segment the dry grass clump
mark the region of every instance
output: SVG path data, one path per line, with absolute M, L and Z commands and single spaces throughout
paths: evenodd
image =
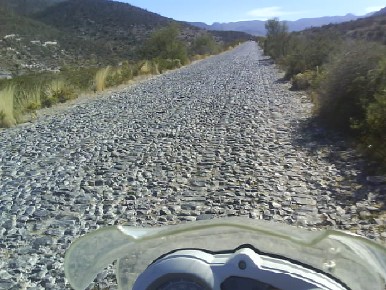
M 42 105 L 45 107 L 50 107 L 55 104 L 58 103 L 63 103 L 67 101 L 75 98 L 76 96 L 74 88 L 69 83 L 62 79 L 55 79 L 43 86 L 42 93 L 43 96 L 42 101 Z
M 99 92 L 104 91 L 106 88 L 106 81 L 108 77 L 111 70 L 111 67 L 109 66 L 106 67 L 101 69 L 97 71 L 95 78 L 95 90 Z
M 11 85 L 9 85 L 0 91 L 0 127 L 10 127 L 15 125 L 16 124 L 16 120 L 14 116 L 14 104 L 15 90 L 15 86 Z
M 36 111 L 37 110 L 42 107 L 41 87 L 37 85 L 28 90 L 24 89 L 19 89 L 18 92 L 15 92 L 15 104 L 14 108 L 15 116 L 17 123 L 23 122 L 23 118 L 25 114 L 32 116 L 34 116 Z
M 158 74 L 160 73 L 159 69 L 159 65 L 158 63 L 154 61 L 149 61 L 147 60 L 143 62 L 143 63 L 140 67 L 139 74 L 141 75 L 154 74 Z

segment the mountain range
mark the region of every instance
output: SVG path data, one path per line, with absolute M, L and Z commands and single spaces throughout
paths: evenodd
M 200 22 L 189 22 L 193 25 L 203 29 L 212 30 L 218 30 L 222 31 L 226 30 L 239 31 L 245 32 L 257 36 L 264 36 L 266 32 L 265 29 L 265 21 L 255 20 L 250 21 L 244 21 L 225 23 L 214 23 L 210 25 Z M 316 18 L 304 18 L 294 21 L 285 21 L 288 27 L 290 32 L 299 31 L 309 28 L 314 27 L 319 27 L 325 25 L 332 24 L 336 24 L 344 22 L 353 21 L 358 19 L 362 17 L 370 16 L 371 15 L 361 16 L 356 16 L 352 14 L 348 14 L 344 16 L 328 16 Z

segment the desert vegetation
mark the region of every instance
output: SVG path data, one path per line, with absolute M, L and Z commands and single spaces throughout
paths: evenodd
M 179 59 L 185 65 L 188 61 L 188 56 L 187 47 L 181 39 L 179 38 L 180 34 L 180 30 L 177 24 L 171 24 L 167 26 L 156 31 L 152 33 L 149 39 L 143 45 L 140 50 L 140 55 L 147 59 Z
M 285 71 L 285 78 L 292 81 L 292 89 L 308 90 L 314 105 L 315 116 L 325 125 L 359 141 L 360 146 L 379 161 L 386 165 L 386 48 L 383 43 L 359 39 L 345 37 L 336 29 L 313 29 L 299 33 L 287 33 L 286 24 L 277 19 L 273 19 L 267 22 L 267 37 L 260 40 L 264 48 L 265 53 L 271 56 Z
M 118 65 L 96 66 L 84 66 L 80 67 L 70 66 L 64 66 L 57 72 L 32 72 L 17 76 L 11 79 L 0 80 L 0 127 L 9 127 L 32 118 L 38 109 L 52 106 L 58 103 L 62 103 L 75 98 L 82 93 L 100 92 L 112 87 L 127 83 L 138 75 L 157 74 L 186 65 L 193 60 L 201 59 L 210 55 L 218 53 L 224 50 L 226 46 L 222 46 L 215 40 L 213 36 L 205 32 L 198 34 L 190 46 L 182 39 L 181 29 L 178 24 L 173 23 L 167 26 L 154 31 L 137 53 L 141 56 L 140 60 L 123 60 Z

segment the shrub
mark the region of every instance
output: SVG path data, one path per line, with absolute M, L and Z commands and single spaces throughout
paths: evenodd
M 164 71 L 171 70 L 176 68 L 180 68 L 182 65 L 180 60 L 178 59 L 155 59 L 159 73 L 163 73 Z
M 310 32 L 306 35 L 300 34 L 292 34 L 290 38 L 286 56 L 285 54 L 282 58 L 279 64 L 284 65 L 286 73 L 284 78 L 289 79 L 298 73 L 302 73 L 308 70 L 316 70 L 328 62 L 331 55 L 341 47 L 341 39 L 334 33 L 328 31 L 322 33 L 314 34 Z
M 106 87 L 111 87 L 120 85 L 125 83 L 133 78 L 135 70 L 140 68 L 135 68 L 135 66 L 130 64 L 127 61 L 114 68 L 112 67 L 111 67 L 106 79 L 105 84 Z
M 73 88 L 75 88 L 81 91 L 84 91 L 91 90 L 95 84 L 95 77 L 98 70 L 98 68 L 94 67 L 83 68 L 85 67 L 76 68 L 70 67 L 66 67 L 62 69 L 60 73 L 60 77 L 67 83 L 71 84 Z
M 370 135 L 377 136 L 385 141 L 386 133 L 386 88 L 384 91 L 376 95 L 374 101 L 369 104 L 366 109 L 366 121 L 367 129 Z
M 308 70 L 303 73 L 299 73 L 293 77 L 291 82 L 292 84 L 291 90 L 306 90 L 311 87 L 311 85 L 316 76 L 316 73 L 313 71 Z
M 127 61 L 126 61 L 122 63 L 121 68 L 121 76 L 123 81 L 127 81 L 132 79 L 134 75 L 134 66 L 132 65 Z
M 7 86 L 7 87 L 0 91 L 0 127 L 10 127 L 16 124 L 16 121 L 14 117 L 14 105 L 15 91 L 15 87 L 12 85 Z
M 386 171 L 386 150 L 385 146 L 386 142 L 386 91 L 384 91 L 383 94 L 376 95 L 374 102 L 370 103 L 366 110 L 366 127 L 365 134 L 363 134 L 362 138 L 365 142 L 366 147 L 369 153 L 378 160 L 382 162 Z
M 365 112 L 365 118 L 361 120 L 354 120 L 353 128 L 359 130 L 362 140 L 365 144 L 372 156 L 376 156 L 378 160 L 382 158 L 383 162 L 386 162 L 386 150 L 385 146 L 386 142 L 386 57 L 383 57 L 380 61 L 376 69 L 369 71 L 367 77 L 369 81 L 367 85 L 369 91 L 373 93 L 372 95 L 368 95 L 366 99 L 362 100 L 363 108 Z
M 192 54 L 197 55 L 210 55 L 219 53 L 221 50 L 220 46 L 217 44 L 212 35 L 211 35 L 207 33 L 203 33 L 195 38 L 192 44 L 191 49 Z
M 351 129 L 352 120 L 364 120 L 365 116 L 365 109 L 366 105 L 373 100 L 375 91 L 369 84 L 369 77 L 368 72 L 376 68 L 379 61 L 384 54 L 384 48 L 379 45 L 356 41 L 354 42 L 350 41 L 345 45 L 340 53 L 333 57 L 331 62 L 326 67 L 326 72 L 320 83 L 316 100 L 319 115 L 323 121 L 327 124 L 346 131 Z
M 122 74 L 122 70 L 119 66 L 118 68 L 111 68 L 110 71 L 107 76 L 105 82 L 105 87 L 110 87 L 117 86 L 123 83 L 124 82 Z
M 368 131 L 372 131 L 378 136 L 382 135 L 386 136 L 386 126 L 385 119 L 386 121 L 386 116 L 384 112 L 386 108 L 385 104 L 386 94 L 386 58 L 384 55 L 379 61 L 375 69 L 369 70 L 366 79 L 367 79 L 366 88 L 367 94 L 362 98 L 362 102 L 363 106 L 366 111 L 366 120 Z

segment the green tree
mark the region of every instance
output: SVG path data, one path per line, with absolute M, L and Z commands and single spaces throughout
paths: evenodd
M 266 38 L 264 44 L 264 53 L 270 55 L 273 59 L 277 60 L 286 55 L 288 44 L 289 37 L 288 28 L 287 24 L 285 22 L 281 22 L 276 18 L 268 20 L 265 24 L 266 32 Z
M 184 64 L 187 63 L 188 59 L 187 48 L 183 41 L 179 39 L 180 34 L 180 30 L 177 24 L 173 23 L 165 27 L 160 29 L 152 33 L 148 41 L 147 41 L 142 49 L 141 53 L 144 58 L 151 59 L 179 59 L 183 65 Z
M 203 33 L 196 37 L 193 42 L 191 50 L 193 54 L 198 54 L 202 55 L 209 54 L 215 54 L 219 52 L 220 51 L 220 47 L 219 46 L 214 39 L 213 36 L 208 33 Z

